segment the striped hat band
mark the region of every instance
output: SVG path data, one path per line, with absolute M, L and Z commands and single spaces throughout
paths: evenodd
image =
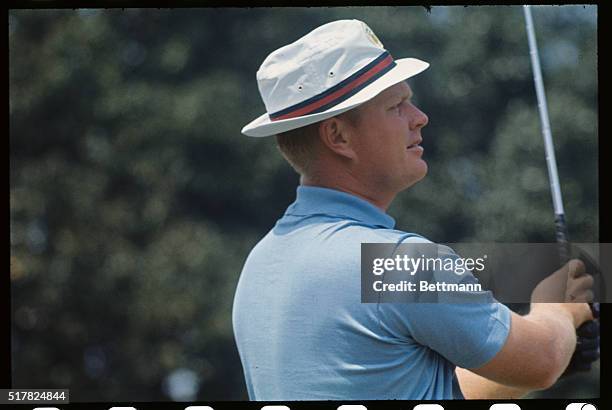
M 327 90 L 317 95 L 297 104 L 277 112 L 270 114 L 271 121 L 275 121 L 307 115 L 325 111 L 333 107 L 346 100 L 379 78 L 395 66 L 395 62 L 389 52 L 385 51 L 378 57 L 361 69 L 346 79 Z

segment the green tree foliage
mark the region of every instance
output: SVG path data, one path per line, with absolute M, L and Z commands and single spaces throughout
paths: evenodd
M 231 330 L 231 304 L 240 269 L 251 247 L 266 233 L 294 197 L 298 177 L 280 157 L 272 139 L 250 139 L 240 135 L 240 127 L 263 112 L 254 74 L 267 54 L 324 23 L 341 18 L 358 18 L 368 23 L 395 57 L 412 56 L 431 62 L 431 68 L 411 81 L 416 101 L 431 119 L 423 132 L 429 176 L 397 199 L 389 212 L 397 219 L 399 229 L 418 232 L 436 241 L 554 241 L 552 209 L 524 24 L 520 7 L 365 8 L 328 8 L 64 10 L 14 10 L 9 13 L 10 79 L 10 189 L 13 379 L 15 387 L 70 388 L 73 401 L 246 399 L 244 381 Z M 596 7 L 567 6 L 533 8 L 569 229 L 574 241 L 598 240 L 597 173 L 597 114 Z M 167 386 L 179 369 L 195 376 L 196 391 L 179 395 Z M 592 375 L 581 389 L 598 392 L 598 375 Z M 556 391 L 559 395 L 579 394 L 563 386 Z

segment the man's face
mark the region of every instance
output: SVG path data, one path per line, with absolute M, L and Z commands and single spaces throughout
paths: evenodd
M 357 156 L 353 171 L 356 177 L 379 190 L 387 192 L 398 192 L 411 186 L 423 178 L 427 172 L 427 163 L 422 159 L 423 149 L 419 144 L 422 139 L 421 130 L 428 122 L 428 117 L 411 102 L 412 92 L 408 84 L 404 81 L 387 89 L 371 100 L 360 107 L 360 114 L 359 121 L 351 128 L 355 137 L 350 142 Z

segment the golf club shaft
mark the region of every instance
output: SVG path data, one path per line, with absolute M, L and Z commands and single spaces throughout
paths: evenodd
M 524 5 L 523 7 L 525 18 L 535 85 L 542 129 L 542 133 L 544 140 L 547 164 L 555 215 L 556 236 L 559 247 L 559 252 L 561 263 L 568 262 L 570 255 L 570 250 L 569 237 L 567 227 L 565 220 L 563 204 L 558 175 L 557 167 L 548 114 L 546 99 L 540 65 L 539 57 L 530 6 Z M 600 313 L 599 303 L 589 303 L 590 307 L 594 317 L 598 318 Z M 578 333 L 589 324 L 585 323 L 578 329 Z
M 555 215 L 556 237 L 560 247 L 560 255 L 562 263 L 566 262 L 569 258 L 569 236 L 565 219 L 563 203 L 558 174 L 553 142 L 551 133 L 545 92 L 543 82 L 537 45 L 533 24 L 530 6 L 524 4 L 523 8 L 524 12 L 529 43 L 530 54 L 538 103 L 543 138 L 545 147 L 546 159 Z

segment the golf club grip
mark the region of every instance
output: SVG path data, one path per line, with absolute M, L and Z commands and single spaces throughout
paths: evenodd
M 598 302 L 594 302 L 589 304 L 591 308 L 591 310 L 595 319 L 599 319 L 600 317 L 600 303 Z
M 562 264 L 567 263 L 571 254 L 569 238 L 566 222 L 563 214 L 556 214 L 555 218 L 556 236 L 559 247 L 560 260 Z M 597 320 L 600 316 L 600 307 L 599 303 L 589 303 L 593 316 Z M 581 334 L 582 330 L 588 325 L 590 321 L 582 324 L 577 330 L 577 334 Z
M 571 253 L 570 250 L 569 236 L 565 219 L 564 214 L 555 214 L 556 239 L 559 246 L 559 250 L 560 260 L 561 264 L 565 264 L 569 261 L 569 257 Z
M 572 254 L 571 244 L 569 241 L 569 237 L 566 222 L 563 214 L 555 215 L 556 236 L 559 249 L 560 261 L 562 265 L 569 261 Z M 582 253 L 577 257 L 585 263 L 587 269 L 587 273 L 593 275 L 597 273 L 601 274 L 598 267 L 590 257 L 586 253 Z M 599 317 L 599 303 L 589 303 L 595 319 Z

